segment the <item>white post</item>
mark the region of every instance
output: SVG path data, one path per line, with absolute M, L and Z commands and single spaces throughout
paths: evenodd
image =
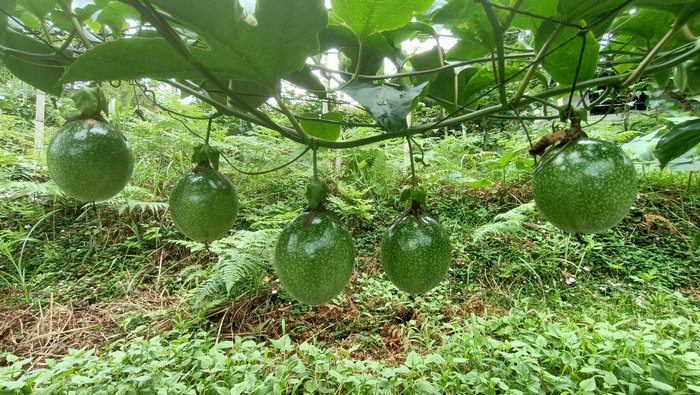
M 35 128 L 34 139 L 34 143 L 35 149 L 39 152 L 41 152 L 43 147 L 44 134 L 45 118 L 45 94 L 42 90 L 37 90 L 36 93 L 35 116 L 34 124 Z

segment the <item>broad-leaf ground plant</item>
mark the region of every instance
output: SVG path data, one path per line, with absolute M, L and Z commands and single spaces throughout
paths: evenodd
M 587 120 L 587 109 L 629 92 L 641 79 L 655 79 L 658 84 L 668 83 L 670 75 L 682 95 L 694 94 L 700 45 L 700 3 L 694 0 L 604 0 L 593 3 L 576 0 L 389 0 L 260 0 L 256 2 L 188 0 L 55 1 L 11 0 L 0 5 L 0 60 L 17 78 L 56 97 L 72 91 L 78 84 L 130 84 L 143 90 L 145 80 L 158 80 L 203 103 L 205 114 L 188 116 L 205 121 L 233 118 L 264 128 L 280 138 L 291 140 L 314 154 L 314 176 L 307 197 L 311 215 L 292 228 L 287 247 L 299 247 L 292 242 L 310 227 L 326 193 L 316 174 L 316 154 L 321 148 L 348 149 L 406 137 L 409 150 L 413 136 L 486 119 L 550 119 L 547 108 L 571 127 L 553 132 L 530 146 L 532 155 L 548 154 L 534 171 L 537 190 L 535 200 L 545 217 L 562 230 L 576 234 L 597 232 L 615 225 L 630 210 L 636 190 L 635 171 L 623 152 L 618 159 L 628 164 L 625 169 L 614 168 L 609 176 L 595 171 L 606 158 L 567 153 L 567 148 L 584 146 L 581 122 Z M 179 182 L 170 199 L 173 219 L 180 230 L 194 240 L 209 242 L 225 236 L 240 210 L 234 186 L 217 172 L 218 154 L 208 132 L 192 159 L 198 165 L 189 176 L 191 183 L 215 184 L 203 175 L 217 176 L 227 194 L 213 203 L 182 191 L 185 181 Z M 63 148 L 51 143 L 48 158 L 52 177 L 68 194 L 87 202 L 113 197 L 131 176 L 133 159 L 129 146 L 114 127 L 104 124 L 105 134 L 120 142 L 122 151 L 107 170 L 59 154 L 88 146 L 82 135 L 96 128 L 83 126 Z M 692 120 L 667 135 L 655 152 L 663 165 L 697 145 L 700 123 Z M 589 207 L 576 201 L 591 201 L 590 180 L 581 180 L 579 173 L 625 186 L 619 193 L 594 193 L 600 201 Z M 100 118 L 106 102 L 99 94 L 75 101 L 83 117 Z M 440 226 L 429 232 L 419 211 L 421 196 L 411 216 L 419 228 L 440 239 L 441 262 L 448 256 L 449 243 Z M 298 111 L 286 94 L 299 91 L 302 99 L 322 104 L 314 112 Z M 346 282 L 352 265 L 344 265 L 334 291 L 308 298 L 311 304 L 326 301 Z M 349 98 L 367 113 L 362 124 L 340 110 Z M 294 259 L 311 274 L 327 260 L 301 259 L 297 253 Z M 79 174 L 81 166 L 94 171 L 94 180 L 116 179 L 105 188 Z M 425 292 L 443 276 L 445 264 L 440 264 L 435 278 L 410 292 Z M 418 118 L 414 114 L 420 105 L 437 105 L 443 109 Z M 427 47 L 418 53 L 407 53 L 402 45 L 412 39 Z M 397 252 L 384 254 L 388 273 L 401 257 Z M 94 163 L 113 150 L 101 147 L 86 160 Z M 346 136 L 343 131 L 360 125 L 368 130 L 360 136 Z M 555 163 L 564 174 L 554 178 L 545 174 Z M 348 251 L 342 261 L 353 261 L 351 241 L 344 241 Z M 590 97 L 591 90 L 602 90 L 594 101 Z M 71 122 L 56 137 L 74 129 Z M 217 230 L 207 229 L 207 222 L 216 222 Z M 343 228 L 332 215 L 326 220 Z M 276 259 L 278 271 L 286 264 Z M 410 255 L 431 254 L 421 250 Z

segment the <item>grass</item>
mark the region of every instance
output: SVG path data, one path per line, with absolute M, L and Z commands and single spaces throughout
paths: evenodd
M 0 191 L 0 264 L 0 344 L 6 352 L 0 360 L 0 393 L 27 392 L 151 393 L 159 389 L 180 393 L 464 393 L 700 393 L 700 270 L 690 244 L 700 222 L 700 191 L 698 177 L 648 168 L 641 175 L 639 196 L 629 216 L 615 229 L 578 239 L 565 235 L 546 223 L 531 206 L 525 138 L 512 132 L 491 133 L 484 153 L 482 135 L 418 138 L 426 165 L 418 167 L 420 183 L 429 191 L 429 210 L 450 231 L 454 258 L 448 277 L 433 291 L 418 297 L 399 292 L 386 278 L 378 263 L 378 246 L 385 229 L 402 210 L 396 197 L 407 181 L 402 141 L 338 152 L 321 150 L 321 176 L 332 182 L 332 201 L 353 233 L 358 259 L 350 286 L 330 304 L 314 307 L 299 305 L 283 291 L 269 263 L 275 234 L 305 206 L 304 188 L 311 175 L 310 154 L 284 169 L 262 176 L 241 174 L 223 161 L 220 170 L 234 179 L 243 205 L 230 236 L 208 247 L 184 239 L 167 215 L 167 194 L 178 177 L 192 166 L 187 157 L 198 140 L 172 118 L 142 108 L 149 121 L 125 119 L 138 160 L 132 182 L 123 193 L 105 203 L 83 205 L 66 197 L 48 182 L 46 166 L 32 149 L 33 142 L 14 131 L 0 130 Z M 267 170 L 298 155 L 299 148 L 256 129 L 234 134 L 223 124 L 213 130 L 212 138 L 235 167 L 254 171 Z M 29 129 L 28 114 L 3 115 L 2 122 Z M 616 125 L 604 125 L 601 136 L 610 139 L 619 134 Z M 56 113 L 50 115 L 47 140 L 62 118 Z M 167 104 L 194 113 L 200 110 L 173 100 Z M 187 124 L 194 133 L 203 134 L 205 122 Z M 647 125 L 650 117 L 641 117 L 634 127 Z

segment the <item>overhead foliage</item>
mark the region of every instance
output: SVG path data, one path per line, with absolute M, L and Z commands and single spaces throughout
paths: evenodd
M 323 0 L 251 1 L 195 0 L 98 0 L 72 1 L 16 0 L 0 4 L 0 60 L 15 76 L 53 95 L 61 95 L 67 83 L 82 81 L 127 81 L 148 78 L 160 80 L 212 106 L 221 115 L 234 116 L 275 131 L 282 136 L 310 146 L 349 148 L 492 116 L 544 116 L 541 106 L 549 100 L 603 86 L 619 94 L 643 77 L 672 74 L 675 67 L 700 53 L 700 40 L 691 36 L 700 29 L 700 4 L 694 0 L 605 0 L 593 2 L 558 0 L 487 1 L 483 0 L 333 0 L 328 10 Z M 334 115 L 295 113 L 284 104 L 285 87 L 292 84 L 310 100 L 338 99 L 340 90 L 352 98 L 380 123 L 374 134 L 347 140 L 340 139 L 342 129 L 352 124 L 350 118 Z M 437 104 L 447 110 L 443 115 L 406 122 L 407 117 L 421 102 L 427 105 Z M 338 56 L 339 68 L 335 71 L 321 64 L 323 57 Z M 419 53 L 406 53 L 405 41 L 422 44 Z M 265 114 L 277 110 L 288 122 Z M 387 64 L 398 72 L 388 75 Z

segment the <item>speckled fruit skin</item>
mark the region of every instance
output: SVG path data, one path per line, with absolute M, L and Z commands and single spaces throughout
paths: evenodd
M 451 260 L 451 248 L 448 234 L 435 218 L 426 214 L 421 214 L 422 224 L 417 223 L 414 215 L 408 214 L 390 226 L 383 238 L 380 250 L 381 264 L 389 279 L 402 291 L 415 294 L 422 294 L 432 289 L 440 283 L 447 273 Z
M 169 200 L 169 207 L 172 219 L 178 229 L 190 239 L 200 242 L 210 242 L 224 237 L 232 227 L 237 215 L 239 207 L 239 200 L 234 185 L 223 175 L 206 164 L 200 164 L 193 170 L 183 175 L 172 189 Z
M 128 182 L 133 172 L 134 160 L 131 148 L 125 137 L 110 125 L 104 122 L 92 119 L 74 121 L 68 123 L 55 134 L 48 146 L 47 153 L 47 160 L 50 176 L 54 181 L 66 194 L 82 201 L 100 201 L 108 199 L 119 193 Z
M 292 297 L 305 304 L 314 305 L 326 303 L 341 292 L 349 282 L 353 270 L 355 257 L 352 238 L 350 233 L 344 225 L 324 212 L 316 212 L 312 220 L 307 225 L 309 212 L 303 212 L 284 227 L 277 241 L 273 266 L 284 288 Z
M 532 180 L 532 191 L 537 206 L 542 215 L 557 228 L 570 233 L 597 233 L 610 228 L 618 223 L 628 213 L 637 193 L 637 178 L 634 166 L 629 157 L 615 144 L 594 139 L 582 138 L 572 142 L 558 153 L 559 148 L 552 148 L 542 159 L 542 164 L 535 173 Z

